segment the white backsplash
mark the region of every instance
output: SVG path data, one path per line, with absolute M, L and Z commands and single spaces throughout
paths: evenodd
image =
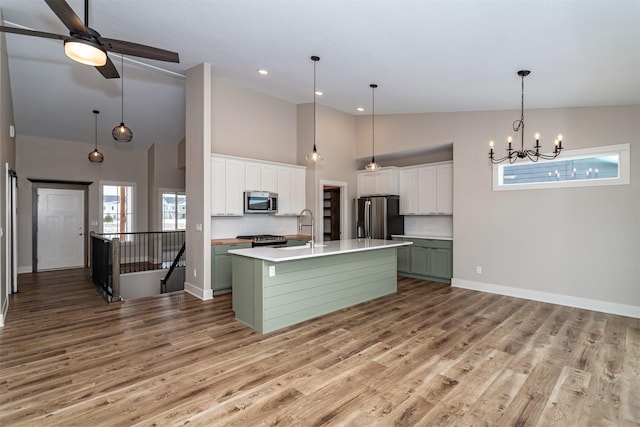
M 273 215 L 259 214 L 250 214 L 239 217 L 212 217 L 211 222 L 211 239 L 229 238 L 233 238 L 239 235 L 271 234 L 276 235 L 287 235 L 298 234 L 297 223 L 297 216 L 283 217 Z
M 428 236 L 453 237 L 453 216 L 449 215 L 443 216 L 404 216 L 404 235 L 424 235 Z

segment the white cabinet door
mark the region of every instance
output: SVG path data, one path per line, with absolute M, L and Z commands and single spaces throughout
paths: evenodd
M 375 194 L 382 195 L 399 195 L 398 182 L 398 173 L 397 169 L 393 168 L 386 168 L 378 171 L 374 172 L 374 180 Z
M 246 162 L 229 159 L 225 159 L 225 215 L 243 215 L 243 204 L 244 180 L 245 176 L 244 163 Z
M 437 175 L 435 165 L 417 168 L 417 213 L 420 215 L 435 215 L 437 212 L 437 200 L 436 183 Z
M 399 170 L 399 202 L 400 204 L 399 209 L 401 215 L 417 215 L 417 168 L 408 168 Z
M 359 171 L 357 174 L 357 192 L 359 197 L 367 196 L 375 194 L 374 177 L 374 172 L 369 172 Z
M 296 215 L 305 208 L 305 180 L 306 174 L 305 169 L 290 167 L 277 167 L 277 174 L 278 210 L 277 215 Z
M 245 191 L 261 191 L 261 164 L 252 162 L 245 162 Z
M 225 215 L 225 208 L 226 204 L 225 199 L 225 160 L 223 159 L 214 157 L 211 161 L 211 216 L 218 216 Z
M 287 167 L 277 167 L 277 182 L 278 204 L 278 208 L 277 215 L 286 215 L 291 213 L 291 169 Z
M 277 169 L 278 169 L 275 165 L 267 164 L 261 164 L 261 185 L 259 189 L 262 191 L 267 191 L 275 193 L 277 192 L 278 185 L 277 178 Z
M 305 191 L 306 185 L 305 186 L 306 173 L 305 169 L 293 168 L 291 170 L 291 210 L 292 214 L 297 215 L 305 208 L 306 204 L 305 196 L 306 197 Z
M 453 164 L 437 165 L 437 213 L 443 215 L 449 215 L 453 214 Z

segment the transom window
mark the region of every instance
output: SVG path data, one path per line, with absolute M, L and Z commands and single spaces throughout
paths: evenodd
M 511 164 L 498 164 L 493 166 L 494 176 L 493 191 L 567 187 L 575 187 L 609 185 L 620 185 L 629 183 L 629 144 L 615 145 L 576 150 L 569 150 L 563 151 L 562 155 L 553 160 L 533 162 L 527 161 Z

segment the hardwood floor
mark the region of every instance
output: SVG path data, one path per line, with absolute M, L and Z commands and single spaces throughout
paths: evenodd
M 135 425 L 257 426 L 278 425 L 347 425 L 564 426 L 640 426 L 640 320 L 454 288 L 436 283 L 400 278 L 398 293 L 263 336 L 234 321 L 229 294 L 204 302 L 182 292 L 112 304 L 105 303 L 86 279 L 84 270 L 20 275 L 20 294 L 11 295 L 6 325 L 0 331 L 0 425 L 70 426 Z

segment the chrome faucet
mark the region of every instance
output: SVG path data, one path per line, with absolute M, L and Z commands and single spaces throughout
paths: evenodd
M 314 221 L 312 211 L 306 208 L 302 210 L 298 216 L 298 230 L 301 234 L 303 225 L 302 222 L 302 218 L 305 213 L 308 213 L 311 219 L 311 225 L 310 223 L 311 231 L 311 238 L 309 242 L 308 242 L 313 249 L 314 243 Z M 310 225 L 304 224 L 304 226 L 308 226 Z

